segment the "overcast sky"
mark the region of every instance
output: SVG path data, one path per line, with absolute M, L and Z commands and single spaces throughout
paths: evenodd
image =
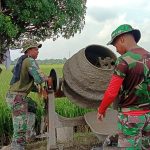
M 53 58 L 55 59 L 60 58 L 64 58 L 64 57 L 68 58 L 79 51 L 81 49 L 89 45 L 93 44 L 97 44 L 105 46 L 115 51 L 115 48 L 112 46 L 107 46 L 106 44 L 110 39 L 111 32 L 117 27 L 122 24 L 126 23 L 131 25 L 135 28 L 139 29 L 141 31 L 142 37 L 139 43 L 139 45 L 145 48 L 150 50 L 150 1 L 148 0 L 124 0 L 126 1 L 118 0 L 103 0 L 105 1 L 97 0 L 87 0 L 87 8 L 85 20 L 85 24 L 84 28 L 80 34 L 75 34 L 75 36 L 70 38 L 70 39 L 59 38 L 55 41 L 53 41 L 49 39 L 42 43 L 43 45 L 41 49 L 39 50 L 39 54 L 38 59 L 49 59 Z M 11 53 L 11 59 L 13 60 L 21 55 L 20 50 L 12 50 Z

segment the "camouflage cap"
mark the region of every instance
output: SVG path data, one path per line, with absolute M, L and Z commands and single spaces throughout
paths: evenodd
M 38 41 L 32 40 L 27 40 L 23 42 L 22 47 L 23 48 L 21 52 L 22 53 L 26 52 L 27 50 L 34 47 L 41 48 L 42 46 L 42 44 L 38 43 L 36 42 Z
M 132 28 L 132 26 L 127 24 L 122 24 L 124 25 L 120 25 L 117 29 L 113 31 L 111 35 L 111 40 L 106 44 L 109 45 L 113 44 L 114 40 L 119 36 L 126 33 L 130 33 L 130 31 L 133 35 L 136 42 L 136 43 L 140 40 L 141 36 L 141 34 L 139 30 L 137 29 Z

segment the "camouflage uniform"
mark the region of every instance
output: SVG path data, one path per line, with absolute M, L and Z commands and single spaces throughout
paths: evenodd
M 124 115 L 123 113 L 119 113 L 118 116 L 118 129 L 119 136 L 118 143 L 118 147 L 129 147 L 125 149 L 128 150 L 134 150 L 132 149 L 139 150 L 148 150 L 150 147 L 150 113 L 147 113 L 143 115 L 137 116 Z
M 8 105 L 12 112 L 13 126 L 14 131 L 13 136 L 11 149 L 14 150 L 24 150 L 24 147 L 27 141 L 29 141 L 31 136 L 35 121 L 35 113 L 28 111 L 29 110 L 28 105 L 29 105 L 27 95 L 28 95 L 30 91 L 35 91 L 35 83 L 39 84 L 43 83 L 46 79 L 45 75 L 40 72 L 38 65 L 34 59 L 30 57 L 28 57 L 23 60 L 22 59 L 22 63 L 19 75 L 19 79 L 16 80 L 15 73 L 13 73 L 13 76 L 11 81 L 9 90 L 6 96 L 6 100 L 8 104 Z M 28 48 L 33 47 L 38 47 L 38 44 L 34 42 L 30 41 L 28 41 L 25 44 L 24 53 Z
M 121 108 L 128 108 L 131 110 L 150 110 L 150 75 L 149 77 L 150 69 L 150 54 L 145 50 L 141 48 L 137 48 L 129 51 L 124 54 L 125 55 L 120 56 L 116 62 L 115 71 L 114 69 L 114 74 L 118 75 L 124 78 L 123 84 L 119 94 L 119 108 L 118 121 L 119 135 L 118 146 L 121 147 L 128 147 L 127 150 L 133 150 L 150 149 L 150 113 L 146 113 L 142 115 L 136 116 L 137 115 L 132 116 L 123 114 L 121 110 L 123 109 Z

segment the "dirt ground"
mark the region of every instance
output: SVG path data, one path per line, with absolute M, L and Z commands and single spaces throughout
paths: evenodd
M 98 139 L 92 132 L 87 132 L 89 133 L 76 133 L 74 136 L 73 142 L 67 143 L 59 143 L 57 144 L 57 148 L 52 149 L 54 150 L 92 150 L 92 148 L 96 147 L 100 147 L 102 144 Z M 43 141 L 40 141 L 29 144 L 28 145 L 26 149 L 27 150 L 46 150 L 47 148 L 47 141 L 45 140 L 41 140 Z
M 82 132 L 80 133 L 75 133 L 74 136 L 73 141 L 68 143 L 57 143 L 57 147 L 55 148 L 51 148 L 51 150 L 102 150 L 106 149 L 104 150 L 123 150 L 125 149 L 120 149 L 116 147 L 110 147 L 112 146 L 107 147 L 107 146 L 103 149 L 102 146 L 103 141 L 99 141 L 99 139 L 91 132 Z M 26 149 L 24 150 L 47 150 L 47 141 L 46 139 L 42 139 L 42 140 L 35 141 L 27 145 Z M 10 147 L 2 147 L 4 148 L 0 149 L 1 150 L 10 150 Z

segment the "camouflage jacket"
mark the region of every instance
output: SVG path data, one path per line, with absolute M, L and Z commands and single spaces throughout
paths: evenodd
M 45 76 L 40 70 L 38 65 L 34 59 L 30 57 L 28 57 L 23 60 L 20 72 L 20 76 L 19 80 L 11 85 L 10 84 L 10 88 L 9 90 L 13 92 L 23 92 L 28 94 L 34 87 L 34 83 L 39 84 L 40 84 L 44 82 L 46 77 Z
M 145 50 L 141 48 L 136 48 L 138 49 L 133 49 L 127 52 L 123 55 L 118 58 L 116 62 L 114 73 L 115 74 L 122 77 L 124 79 L 119 95 L 119 107 L 125 107 L 138 106 L 142 104 L 149 104 L 150 106 L 150 53 Z

